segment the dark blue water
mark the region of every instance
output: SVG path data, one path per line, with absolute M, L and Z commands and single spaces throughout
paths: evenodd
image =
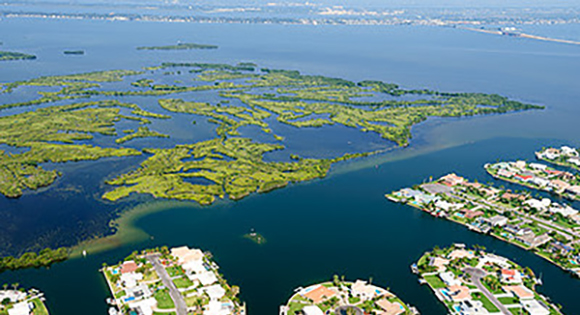
M 104 300 L 108 293 L 104 282 L 97 271 L 103 261 L 114 263 L 135 249 L 164 244 L 174 246 L 186 244 L 212 251 L 230 283 L 240 286 L 250 314 L 275 314 L 297 286 L 331 278 L 334 273 L 345 274 L 348 279 L 373 277 L 373 283 L 387 287 L 425 314 L 446 314 L 445 310 L 427 288 L 419 286 L 408 266 L 426 250 L 456 242 L 483 245 L 541 273 L 545 283 L 540 290 L 562 305 L 566 314 L 580 314 L 580 302 L 576 298 L 580 282 L 534 255 L 502 242 L 473 233 L 458 225 L 437 219 L 408 207 L 388 202 L 382 194 L 454 171 L 473 180 L 492 181 L 482 168 L 482 164 L 499 159 L 533 158 L 533 152 L 542 146 L 568 144 L 578 146 L 579 118 L 580 47 L 522 40 L 431 27 L 291 27 L 276 25 L 223 25 L 23 20 L 0 20 L 0 39 L 11 49 L 38 54 L 36 61 L 0 63 L 0 82 L 6 82 L 46 75 L 110 69 L 135 69 L 168 61 L 236 62 L 251 61 L 269 68 L 298 69 L 304 72 L 356 80 L 375 79 L 397 83 L 407 88 L 426 88 L 447 91 L 470 91 L 502 94 L 518 100 L 545 105 L 547 110 L 459 119 L 433 119 L 414 127 L 411 146 L 376 157 L 336 165 L 328 178 L 300 184 L 266 194 L 258 194 L 238 202 L 228 202 L 205 208 L 180 207 L 143 218 L 137 224 L 155 239 L 146 242 L 56 265 L 49 270 L 26 270 L 1 274 L 0 281 L 36 287 L 46 292 L 52 314 L 76 314 L 82 308 L 86 314 L 101 314 L 107 310 Z M 77 236 L 69 230 L 92 231 L 104 231 L 103 224 L 121 204 L 100 205 L 90 193 L 101 188 L 102 178 L 127 170 L 128 165 L 119 165 L 116 170 L 98 162 L 78 172 L 71 168 L 56 186 L 20 199 L 0 201 L 0 212 L 19 232 L 5 234 L 12 244 L 38 231 L 63 239 Z M 221 47 L 215 51 L 144 52 L 133 50 L 136 46 L 164 44 L 178 40 L 216 44 Z M 167 120 L 156 123 L 162 131 L 175 131 L 179 140 L 200 139 L 210 134 L 194 134 L 189 138 L 191 115 L 182 115 L 176 125 Z M 351 130 L 335 133 L 311 132 L 310 137 L 325 135 L 313 143 L 344 143 Z M 240 237 L 253 227 L 268 239 L 266 245 L 258 246 Z M 84 194 L 69 196 L 56 189 L 70 184 L 83 184 Z M 71 44 L 87 52 L 83 57 L 70 58 L 61 54 Z M 158 112 L 153 101 L 137 100 L 147 109 Z M 579 25 L 569 25 L 565 33 L 580 32 Z M 288 137 L 290 144 L 300 148 L 300 138 Z M 373 138 L 363 145 L 381 142 Z

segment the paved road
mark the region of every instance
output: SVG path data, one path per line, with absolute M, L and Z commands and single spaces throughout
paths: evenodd
M 483 269 L 469 267 L 464 269 L 465 272 L 471 276 L 471 279 L 474 284 L 483 294 L 485 296 L 499 309 L 502 314 L 507 315 L 513 315 L 487 288 L 481 283 L 481 278 L 485 277 L 486 273 Z
M 161 279 L 165 287 L 169 289 L 169 293 L 176 307 L 176 311 L 177 315 L 187 315 L 187 306 L 184 299 L 182 295 L 178 290 L 165 269 L 161 264 L 159 260 L 159 254 L 152 254 L 145 257 L 153 266 L 156 272 Z

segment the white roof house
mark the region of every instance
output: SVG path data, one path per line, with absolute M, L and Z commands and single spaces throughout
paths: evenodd
M 228 315 L 232 314 L 232 309 L 224 306 L 224 303 L 221 302 L 216 300 L 211 300 L 207 305 L 203 313 L 205 315 Z
M 207 272 L 205 272 L 201 273 L 194 276 L 190 277 L 191 280 L 197 279 L 203 286 L 207 286 L 216 283 L 218 280 L 214 273 L 205 271 Z
M 217 284 L 211 286 L 203 288 L 203 290 L 207 293 L 210 298 L 210 300 L 218 300 L 222 298 L 225 295 L 226 291 L 221 285 Z
M 8 314 L 11 315 L 29 315 L 32 308 L 31 307 L 31 303 L 25 302 L 19 302 L 21 303 L 14 304 L 12 308 L 8 310 Z
M 139 273 L 132 272 L 130 273 L 126 273 L 121 275 L 120 280 L 124 283 L 124 287 L 127 288 L 132 288 L 136 286 L 137 286 L 137 281 L 139 281 L 143 279 L 143 274 Z
M 507 224 L 508 222 L 508 218 L 505 217 L 500 215 L 495 215 L 497 216 L 494 216 L 489 219 L 489 223 L 493 226 L 503 226 Z
M 133 309 L 140 309 L 143 314 L 144 315 L 150 315 L 154 314 L 152 308 L 157 306 L 157 301 L 153 298 L 147 298 L 149 299 L 141 300 L 133 303 L 129 306 Z
M 201 260 L 192 260 L 182 265 L 182 267 L 186 272 L 187 273 L 202 273 L 206 271 L 205 267 L 203 265 L 203 261 Z
M 444 283 L 448 286 L 460 285 L 461 283 L 459 279 L 457 279 L 453 273 L 449 271 L 449 272 L 440 273 L 439 276 Z
M 522 300 L 521 303 L 524 309 L 531 315 L 549 315 L 550 313 L 549 309 L 544 306 L 543 304 L 538 301 L 534 299 L 530 300 Z
M 317 306 L 315 305 L 308 305 L 310 306 L 306 306 L 301 310 L 303 311 L 305 315 L 324 315 L 323 311 Z
M 562 154 L 570 156 L 578 156 L 578 153 L 576 149 L 566 146 L 562 146 L 561 149 Z
M 6 299 L 8 299 L 13 303 L 18 302 L 16 301 L 22 300 L 26 298 L 26 293 L 20 291 L 14 290 L 1 290 L 0 293 L 0 301 L 2 301 Z

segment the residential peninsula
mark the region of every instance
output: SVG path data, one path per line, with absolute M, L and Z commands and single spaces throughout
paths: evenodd
M 212 255 L 199 249 L 193 249 L 183 246 L 169 249 L 164 247 L 133 253 L 123 261 L 113 266 L 104 266 L 102 270 L 113 297 L 108 300 L 111 307 L 108 314 L 141 314 L 145 315 L 164 314 L 184 315 L 189 314 L 218 315 L 245 315 L 245 305 L 238 299 L 239 288 L 228 284 L 219 271 L 219 267 L 212 259 Z
M 451 315 L 481 315 L 490 314 L 513 315 L 555 315 L 562 314 L 557 307 L 547 298 L 536 291 L 536 285 L 540 282 L 531 269 L 519 265 L 503 257 L 488 253 L 478 247 L 469 249 L 460 243 L 451 247 L 443 249 L 436 248 L 430 252 L 426 252 L 411 269 L 420 276 L 420 282 L 429 286 L 437 297 L 448 309 Z
M 361 315 L 366 314 L 389 315 L 407 315 L 418 314 L 417 310 L 413 307 L 409 306 L 388 290 L 372 284 L 368 281 L 360 280 L 353 282 L 345 281 L 343 276 L 341 279 L 336 274 L 332 281 L 312 285 L 295 289 L 295 293 L 289 300 L 286 305 L 280 306 L 280 315 L 342 315 L 346 314 Z

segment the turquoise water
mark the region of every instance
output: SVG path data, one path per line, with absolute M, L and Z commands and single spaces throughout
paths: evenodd
M 48 269 L 0 273 L 0 282 L 17 282 L 26 287 L 33 286 L 45 291 L 52 314 L 103 314 L 108 290 L 98 270 L 102 262 L 115 263 L 135 249 L 164 244 L 175 246 L 186 244 L 211 251 L 230 282 L 241 286 L 242 299 L 247 301 L 250 314 L 275 314 L 296 287 L 331 278 L 334 273 L 345 274 L 348 279 L 373 277 L 373 283 L 389 288 L 406 302 L 417 306 L 423 314 L 446 314 L 445 309 L 426 287 L 421 287 L 408 267 L 427 249 L 457 242 L 483 245 L 542 274 L 544 283 L 540 290 L 562 305 L 567 314 L 580 314 L 580 303 L 575 296 L 580 289 L 580 282 L 534 255 L 502 242 L 473 233 L 458 225 L 437 219 L 419 211 L 387 201 L 382 194 L 453 171 L 479 181 L 493 181 L 482 168 L 482 164 L 499 159 L 533 158 L 533 152 L 542 146 L 567 144 L 579 146 L 579 109 L 580 47 L 538 42 L 432 27 L 308 27 L 272 25 L 222 25 L 29 20 L 11 19 L 0 21 L 0 40 L 4 42 L 3 49 L 13 49 L 39 55 L 36 61 L 0 63 L 0 81 L 5 82 L 45 75 L 111 69 L 135 69 L 168 61 L 238 62 L 251 61 L 269 68 L 298 69 L 306 73 L 340 77 L 352 80 L 376 79 L 398 83 L 407 88 L 426 88 L 447 91 L 470 91 L 502 94 L 518 100 L 545 105 L 547 110 L 460 119 L 433 119 L 414 127 L 411 146 L 366 159 L 336 165 L 328 178 L 300 184 L 266 194 L 255 195 L 238 202 L 226 202 L 207 208 L 181 207 L 147 216 L 137 222 L 153 238 L 148 241 L 56 265 Z M 106 232 L 105 223 L 117 207 L 126 207 L 129 203 L 105 205 L 95 199 L 92 192 L 101 189 L 102 178 L 124 171 L 132 165 L 111 161 L 68 165 L 58 186 L 14 200 L 0 199 L 0 210 L 5 240 L 16 247 L 30 245 L 39 231 L 62 243 L 87 236 L 91 231 Z M 137 46 L 173 43 L 179 40 L 216 44 L 221 47 L 215 51 L 135 51 Z M 351 131 L 307 134 L 317 146 L 340 141 Z M 202 134 L 188 136 L 189 117 L 181 117 L 179 124 L 164 126 L 180 134 L 179 141 L 207 136 Z M 268 239 L 266 245 L 258 246 L 241 237 L 252 227 Z M 82 185 L 83 193 L 67 195 L 55 188 Z M 79 58 L 62 55 L 62 50 L 72 47 L 87 51 Z M 566 34 L 580 31 L 579 25 L 569 25 Z M 325 149 L 305 148 L 323 154 Z M 295 144 L 300 146 L 300 136 L 296 135 Z M 375 137 L 368 142 L 380 145 Z M 143 103 L 147 108 L 155 103 Z

